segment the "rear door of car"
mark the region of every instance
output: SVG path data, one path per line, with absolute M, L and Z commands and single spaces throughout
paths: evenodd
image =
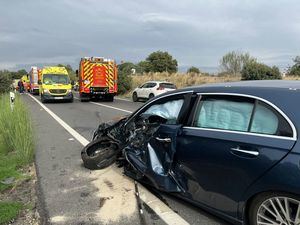
M 199 98 L 198 102 L 195 106 L 194 111 L 188 124 L 183 127 L 181 134 L 177 136 L 176 155 L 178 174 L 186 179 L 186 188 L 188 197 L 197 202 L 201 203 L 235 217 L 237 212 L 237 205 L 242 195 L 251 184 L 261 176 L 270 168 L 283 158 L 292 148 L 295 142 L 296 136 L 295 128 L 290 120 L 286 117 L 284 113 L 274 105 L 262 99 L 253 96 L 249 96 L 234 94 L 199 94 Z

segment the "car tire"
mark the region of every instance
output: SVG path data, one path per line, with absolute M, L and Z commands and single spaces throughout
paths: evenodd
M 87 102 L 91 99 L 87 98 L 80 98 L 80 101 L 83 102 Z
M 46 100 L 42 94 L 41 95 L 41 101 L 42 103 L 46 103 Z
M 71 103 L 73 103 L 74 102 L 74 98 L 73 97 L 68 101 Z
M 138 101 L 138 97 L 136 92 L 134 92 L 132 96 L 132 98 L 133 102 L 137 102 Z
M 103 169 L 109 166 L 115 162 L 117 158 L 117 155 L 119 151 L 118 145 L 110 140 L 108 139 L 103 138 L 101 139 L 97 139 L 93 141 L 86 146 L 84 148 L 81 153 L 81 156 L 83 161 L 84 167 L 93 170 L 99 169 Z
M 113 102 L 114 100 L 114 95 L 110 95 L 108 96 L 107 97 L 107 101 L 109 102 Z
M 300 197 L 292 194 L 282 193 L 277 192 L 279 193 L 268 193 L 262 194 L 254 198 L 249 207 L 248 222 L 249 225 L 257 225 L 266 221 L 263 217 L 261 217 L 264 216 L 273 221 L 274 221 L 274 224 L 284 224 L 286 223 L 282 223 L 278 220 L 278 216 L 276 219 L 268 210 L 265 209 L 267 208 L 273 212 L 275 215 L 277 210 L 281 215 L 281 219 L 285 214 L 282 211 L 277 200 L 282 204 L 283 204 L 283 208 L 285 208 L 284 202 L 287 201 L 289 202 L 289 207 L 295 207 L 288 211 L 291 213 L 296 213 L 298 209 L 299 206 L 300 208 Z M 295 218 L 294 215 L 290 215 L 290 218 Z M 273 206 L 273 204 L 276 208 L 276 211 L 275 210 Z M 263 215 L 261 216 L 257 216 L 259 215 Z
M 155 97 L 156 96 L 152 93 L 150 94 L 149 95 L 149 99 L 151 99 Z

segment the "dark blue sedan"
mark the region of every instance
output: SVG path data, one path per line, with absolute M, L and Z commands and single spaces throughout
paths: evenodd
M 126 174 L 141 182 L 149 184 L 162 191 L 173 193 L 179 197 L 208 210 L 231 222 L 238 224 L 263 225 L 300 225 L 300 148 L 297 131 L 300 126 L 300 82 L 294 81 L 249 81 L 208 85 L 179 90 L 161 95 L 149 101 L 142 107 L 130 116 L 110 126 L 100 126 L 95 135 L 95 139 L 85 150 L 85 164 L 88 165 L 88 157 L 93 158 L 99 169 L 103 165 L 108 165 L 119 157 L 124 159 L 124 169 Z M 113 143 L 112 147 L 106 144 L 107 157 L 105 161 L 97 159 L 96 148 L 88 148 L 104 140 Z

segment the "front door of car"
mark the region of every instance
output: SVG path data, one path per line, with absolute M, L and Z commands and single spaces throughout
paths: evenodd
M 147 83 L 146 83 L 142 85 L 136 90 L 138 97 L 144 98 L 145 94 L 145 88 L 147 85 Z
M 147 178 L 150 183 L 158 189 L 169 192 L 181 192 L 182 188 L 176 179 L 176 175 L 172 169 L 173 167 L 173 160 L 176 152 L 177 138 L 182 129 L 181 119 L 186 115 L 190 100 L 190 95 L 181 95 L 169 97 L 157 101 L 136 117 L 139 123 L 140 118 L 147 121 L 143 129 L 147 130 L 155 130 L 147 142 L 137 149 L 132 147 L 125 150 L 125 156 L 127 160 L 137 171 Z M 154 124 L 148 121 L 154 120 L 158 121 L 157 118 L 162 118 L 158 120 L 162 121 Z M 148 129 L 150 125 L 152 128 Z M 149 135 L 148 133 L 143 136 Z
M 146 87 L 144 89 L 143 96 L 144 98 L 148 98 L 152 91 L 152 88 L 157 84 L 153 83 L 147 83 Z
M 182 176 L 186 178 L 187 192 L 189 196 L 192 200 L 221 211 L 232 216 L 236 217 L 238 203 L 246 189 L 288 153 L 295 143 L 295 138 L 290 124 L 280 113 L 264 102 L 247 97 L 208 95 L 203 95 L 198 103 L 191 124 L 183 128 L 182 132 L 177 138 L 177 143 L 176 156 L 178 167 Z

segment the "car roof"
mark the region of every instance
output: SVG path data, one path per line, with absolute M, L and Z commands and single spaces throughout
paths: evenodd
M 279 108 L 286 113 L 297 126 L 300 130 L 300 114 L 294 113 L 299 111 L 298 103 L 300 98 L 300 81 L 280 80 L 260 80 L 256 81 L 246 81 L 230 82 L 207 84 L 203 85 L 184 88 L 165 93 L 159 96 L 171 96 L 177 93 L 210 93 L 227 94 L 231 94 L 258 98 L 267 100 Z
M 144 83 L 168 83 L 173 84 L 173 83 L 166 81 L 148 81 Z
M 224 87 L 243 88 L 247 87 L 248 88 L 263 88 L 282 89 L 280 88 L 287 89 L 299 89 L 300 91 L 300 81 L 290 80 L 256 80 L 254 81 L 240 81 L 234 82 L 214 83 L 206 84 L 199 86 L 195 86 L 191 88 L 194 89 L 199 89 L 207 87 L 211 87 L 211 88 L 215 87 L 217 88 Z

